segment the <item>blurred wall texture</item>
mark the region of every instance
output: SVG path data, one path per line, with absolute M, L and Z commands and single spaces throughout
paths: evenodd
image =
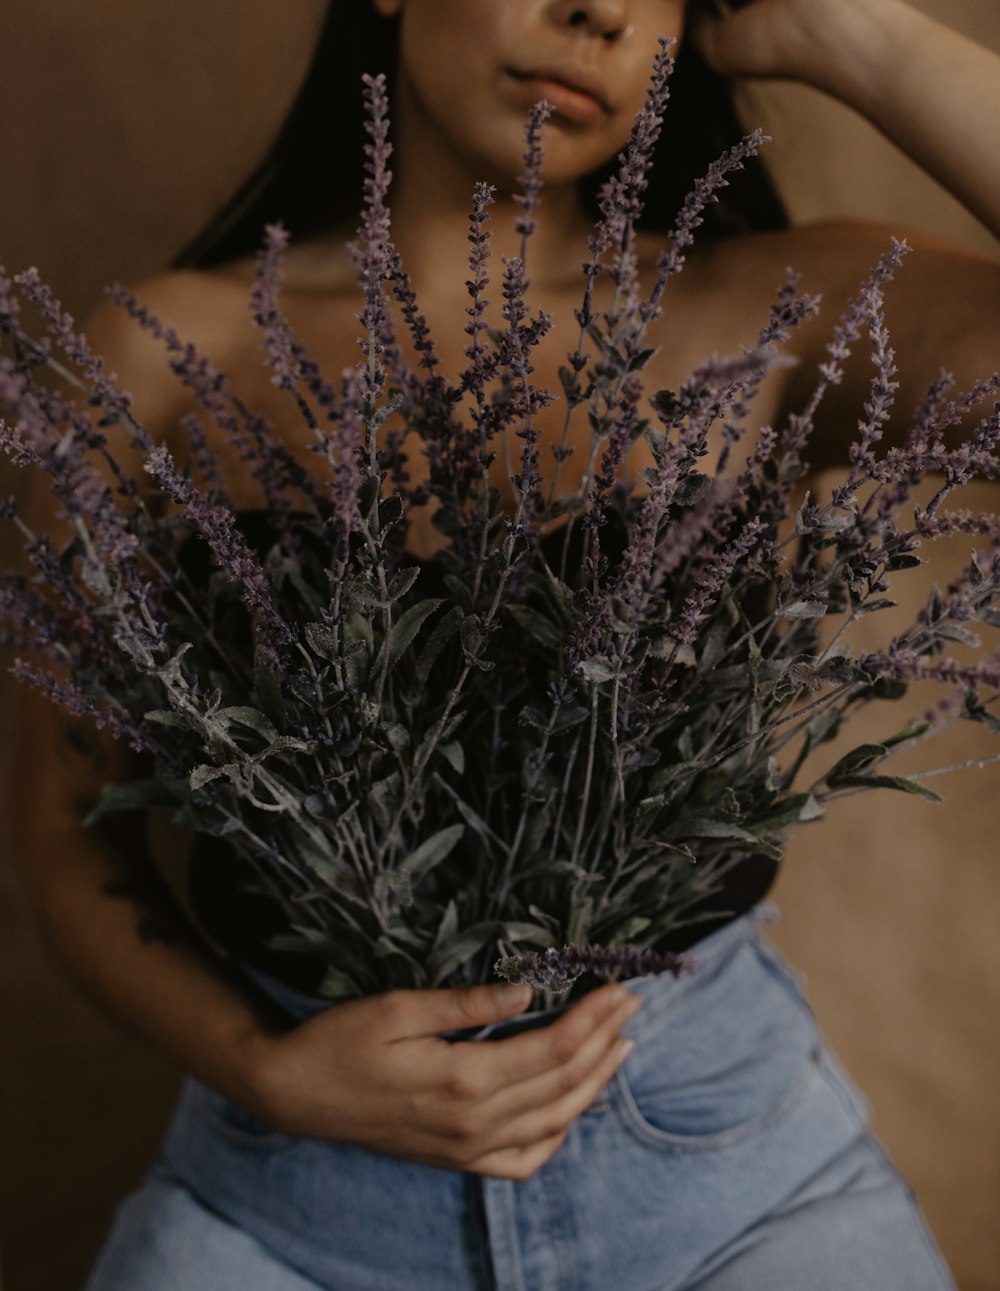
M 943 779 L 946 804 L 935 807 L 878 794 L 853 799 L 794 842 L 774 896 L 784 916 L 772 936 L 804 973 L 823 1029 L 873 1104 L 876 1129 L 917 1192 L 964 1291 L 1000 1289 L 1000 1027 L 1000 941 L 996 934 L 1000 884 L 988 806 L 998 788 L 996 769 Z M 13 272 L 34 264 L 79 319 L 92 307 L 105 283 L 134 280 L 160 269 L 250 169 L 277 126 L 306 63 L 324 2 L 304 0 L 291 8 L 257 0 L 236 7 L 213 0 L 175 0 L 170 6 L 120 4 L 113 0 L 7 0 L 0 21 L 3 79 L 0 144 L 5 180 L 0 208 L 0 260 Z M 65 1291 L 79 1284 L 120 1196 L 137 1181 L 156 1145 L 177 1086 L 178 1074 L 116 1030 L 76 993 L 39 943 L 26 906 L 0 863 L 0 1144 L 0 1255 L 7 1291 Z M 762 124 L 774 138 L 767 153 L 796 219 L 858 216 L 887 222 L 898 233 L 921 228 L 998 257 L 1000 248 L 974 219 L 850 111 L 800 86 L 756 84 L 741 93 L 747 126 Z M 1000 51 L 1000 24 L 994 0 L 920 0 L 925 10 Z M 956 762 L 992 751 L 960 731 L 936 761 Z M 885 735 L 892 714 L 875 714 L 870 734 Z M 0 464 L 0 495 L 17 488 L 9 470 Z M 985 493 L 968 502 L 997 509 Z M 945 565 L 965 554 L 953 543 Z M 0 741 L 0 757 L 17 756 Z

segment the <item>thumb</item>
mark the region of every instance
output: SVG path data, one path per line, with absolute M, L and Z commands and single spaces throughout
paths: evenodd
M 534 990 L 527 984 L 515 985 L 505 983 L 412 992 L 414 997 L 425 997 L 427 1008 L 420 1018 L 428 1033 L 444 1030 L 459 1030 L 473 1026 L 479 1026 L 513 1017 L 522 1012 L 531 1002 Z

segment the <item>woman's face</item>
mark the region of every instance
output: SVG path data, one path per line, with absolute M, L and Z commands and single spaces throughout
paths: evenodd
M 556 109 L 543 135 L 547 184 L 573 182 L 618 154 L 628 137 L 634 116 L 643 104 L 659 36 L 681 36 L 685 0 L 374 0 L 380 13 L 400 18 L 400 55 L 397 109 L 416 114 L 423 128 L 423 146 L 438 140 L 475 179 L 507 180 L 521 173 L 525 117 L 532 103 L 546 97 Z

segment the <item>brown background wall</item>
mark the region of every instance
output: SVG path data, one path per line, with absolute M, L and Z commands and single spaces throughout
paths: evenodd
M 1000 940 L 996 933 L 1000 896 L 993 811 L 999 773 L 992 769 L 938 780 L 948 800 L 939 808 L 880 794 L 844 802 L 831 820 L 796 839 L 775 895 L 784 917 L 772 935 L 806 976 L 824 1030 L 875 1107 L 875 1127 L 914 1186 L 965 1291 L 1000 1289 L 1000 1082 Z M 306 61 L 323 3 L 309 0 L 287 7 L 261 1 L 175 0 L 169 5 L 125 5 L 112 0 L 6 0 L 2 22 L 0 145 L 5 183 L 0 211 L 0 260 L 15 271 L 34 263 L 79 318 L 91 307 L 104 283 L 135 280 L 163 265 L 250 167 L 280 118 Z M 114 1029 L 77 994 L 41 948 L 23 902 L 0 865 L 0 1258 L 6 1291 L 68 1291 L 77 1286 L 122 1193 L 136 1181 L 154 1148 L 176 1088 L 177 1075 Z M 889 221 L 897 232 L 920 227 L 1000 257 L 1000 248 L 981 226 L 851 113 L 801 87 L 759 85 L 743 94 L 747 125 L 763 124 L 775 138 L 768 153 L 796 218 L 859 216 Z M 1000 30 L 994 0 L 923 0 L 920 7 L 1000 50 Z M 946 764 L 993 751 L 959 728 L 931 760 Z M 884 735 L 902 723 L 892 711 L 871 717 L 871 735 Z M 942 563 L 957 564 L 964 550 L 954 543 Z M 985 490 L 968 502 L 997 509 Z M 0 465 L 0 494 L 15 485 Z

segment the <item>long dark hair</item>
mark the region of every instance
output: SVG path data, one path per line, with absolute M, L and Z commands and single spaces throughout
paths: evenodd
M 364 133 L 361 77 L 364 72 L 385 72 L 391 97 L 396 61 L 397 21 L 379 17 L 369 0 L 331 0 L 309 69 L 282 126 L 263 160 L 202 231 L 171 260 L 171 269 L 212 267 L 248 256 L 262 245 L 264 223 L 282 220 L 294 240 L 329 229 L 360 214 Z M 743 136 L 727 80 L 710 70 L 690 41 L 682 43 L 671 84 L 671 101 L 654 164 L 641 227 L 652 230 L 667 230 L 694 181 L 726 149 Z M 763 163 L 752 158 L 708 209 L 700 236 L 709 239 L 788 226 L 787 211 Z M 597 194 L 615 162 L 581 181 L 582 196 L 597 218 Z

